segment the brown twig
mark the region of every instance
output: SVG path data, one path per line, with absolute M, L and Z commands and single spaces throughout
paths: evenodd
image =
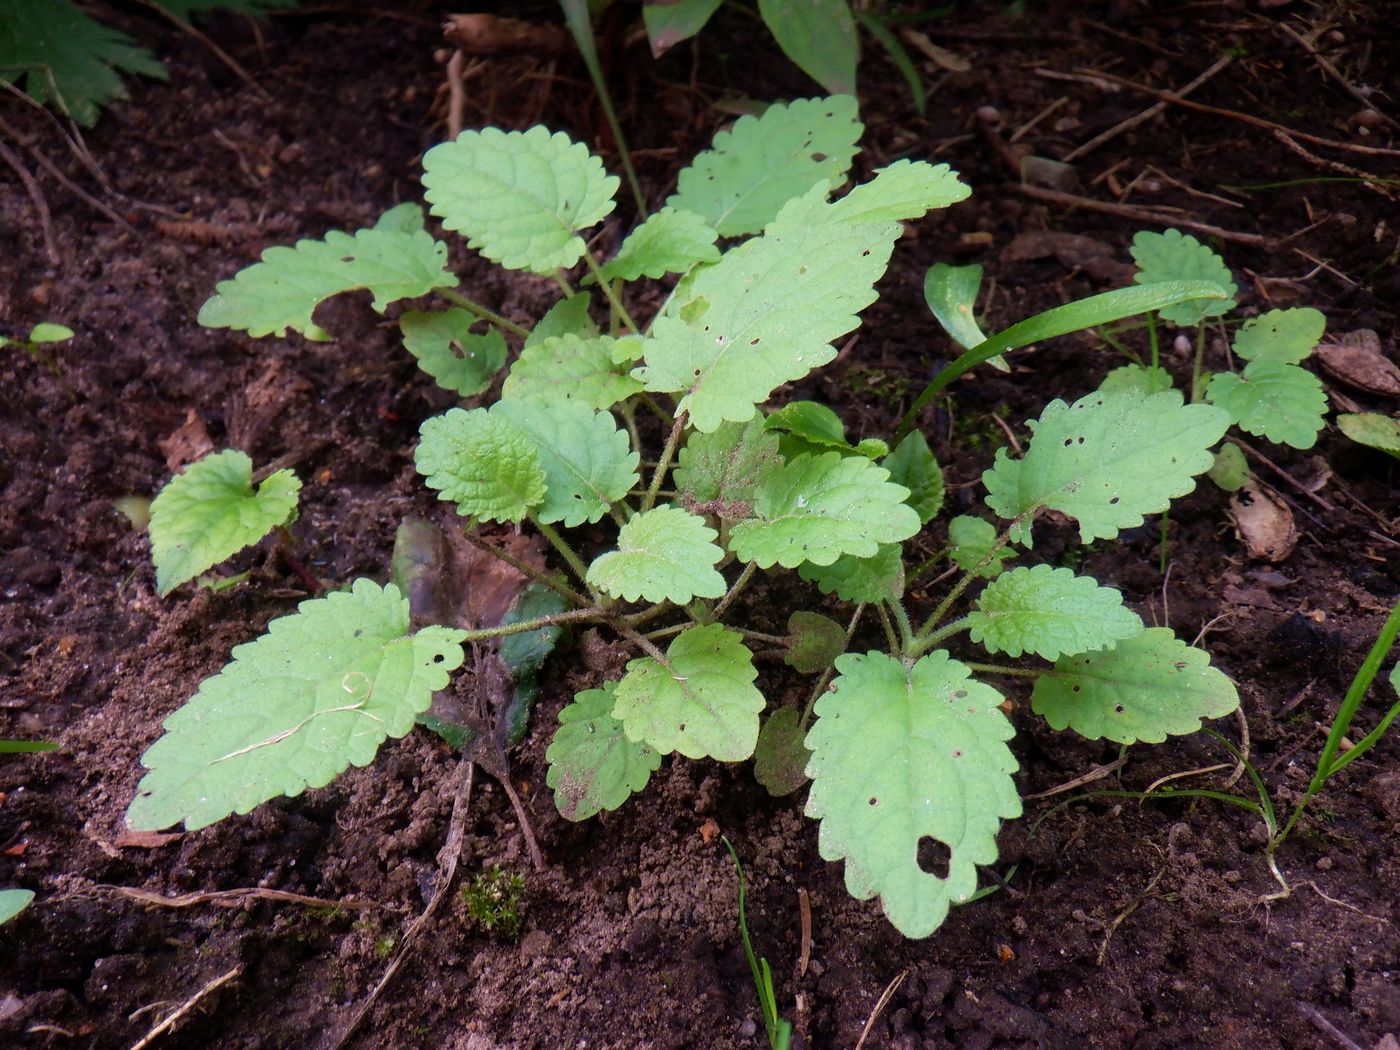
M 1008 188 L 1029 197 L 1068 207 L 1077 207 L 1164 226 L 1182 227 L 1227 241 L 1267 249 L 1275 245 L 1273 239 L 1256 234 L 1230 230 L 1152 208 L 1105 202 L 1038 186 L 1011 184 Z
M 1310 54 L 1325 73 L 1334 79 L 1354 98 L 1369 110 L 1374 111 L 1383 121 L 1400 130 L 1400 121 L 1381 111 L 1374 103 L 1366 92 L 1349 82 L 1324 55 L 1317 50 L 1316 46 L 1284 21 L 1280 21 L 1272 24 L 1292 38 Z
M 112 892 L 147 905 L 177 909 L 191 908 L 205 903 L 223 907 L 235 907 L 254 900 L 266 900 L 300 904 L 313 907 L 348 909 L 372 909 L 385 907 L 380 903 L 319 898 L 286 891 L 255 887 L 216 891 L 197 892 L 173 897 L 135 888 L 102 884 L 96 884 L 92 889 Z
M 908 975 L 909 970 L 905 969 L 889 982 L 874 1006 L 863 1028 L 854 1050 L 861 1050 L 865 1043 L 879 1015 L 888 1004 L 899 987 Z
M 1071 163 L 1077 158 L 1091 152 L 1122 133 L 1132 129 L 1161 113 L 1167 108 L 1168 102 L 1160 101 L 1150 107 L 1110 128 L 1072 151 L 1062 159 L 1066 163 Z M 1183 97 L 1191 93 L 1229 65 L 1232 61 L 1232 56 L 1227 55 L 1219 59 L 1205 71 L 1177 91 L 1177 97 Z
M 143 1050 L 163 1034 L 172 1028 L 175 1023 L 188 1014 L 205 998 L 224 985 L 240 976 L 245 968 L 241 963 L 220 976 L 208 982 L 192 997 L 161 1021 L 130 1049 Z
M 1366 187 L 1390 200 L 1395 199 L 1393 190 L 1385 185 L 1382 177 L 1341 162 L 1321 157 L 1313 153 L 1294 140 L 1289 133 L 1281 130 L 1275 130 L 1272 135 L 1291 151 L 1319 167 L 1361 179 Z
M 1261 463 L 1299 492 L 1313 501 L 1324 511 L 1335 514 L 1336 510 L 1335 506 L 1325 499 L 1312 492 L 1300 483 L 1270 459 L 1239 438 L 1231 436 L 1226 439 L 1234 444 L 1247 454 Z
M 1297 138 L 1323 147 L 1376 156 L 1400 156 L 1400 150 L 1382 147 L 1374 147 L 1330 139 L 1294 130 L 1272 121 L 1246 113 L 1196 102 L 1169 92 L 1147 86 L 1113 74 L 1091 70 L 1083 70 L 1083 75 L 1111 82 L 1156 97 L 1163 101 L 1190 109 L 1230 119 L 1272 131 L 1280 130 Z
M 71 192 L 116 224 L 129 231 L 135 230 L 130 223 L 106 204 L 98 200 L 75 183 L 37 148 L 25 142 L 7 122 L 0 118 L 0 133 L 22 144 L 34 159 L 52 176 Z
M 178 28 L 200 42 L 223 64 L 266 102 L 270 103 L 274 101 L 272 95 L 255 80 L 235 59 L 208 36 L 188 21 L 153 0 L 135 0 L 139 5 L 166 19 Z
M 0 156 L 14 171 L 25 187 L 38 215 L 40 227 L 50 265 L 56 267 L 60 266 L 63 260 L 53 236 L 51 214 L 46 200 L 37 182 L 19 158 L 4 142 L 0 140 Z

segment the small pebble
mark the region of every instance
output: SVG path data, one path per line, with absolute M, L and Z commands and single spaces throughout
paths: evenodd
M 1334 862 L 1332 858 L 1324 856 L 1318 859 L 1315 865 L 1316 869 L 1324 872 L 1332 869 Z
M 751 1018 L 746 1018 L 739 1027 L 738 1035 L 742 1038 L 746 1039 L 751 1038 L 756 1034 L 756 1022 Z

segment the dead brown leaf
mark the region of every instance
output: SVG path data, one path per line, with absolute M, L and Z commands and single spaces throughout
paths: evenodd
M 168 833 L 147 831 L 128 830 L 123 831 L 114 841 L 114 845 L 119 848 L 132 848 L 149 849 L 158 848 L 177 841 L 183 837 L 183 833 L 175 832 Z
M 213 451 L 214 445 L 205 424 L 194 409 L 189 409 L 184 422 L 171 434 L 155 443 L 164 456 L 169 470 L 175 472 Z
M 1096 279 L 1119 284 L 1130 283 L 1135 268 L 1118 258 L 1117 250 L 1102 241 L 1086 236 L 1055 231 L 1030 231 L 1017 235 L 1003 251 L 1001 257 L 1004 262 L 1018 262 L 1053 257 L 1064 266 L 1081 270 Z
M 1400 396 L 1400 369 L 1384 355 L 1379 337 L 1374 330 L 1360 329 L 1342 335 L 1337 340 L 1325 342 L 1318 346 L 1315 353 L 1324 370 L 1335 379 L 1358 390 L 1385 396 Z
M 1291 510 L 1280 498 L 1262 488 L 1251 478 L 1242 489 L 1230 498 L 1229 515 L 1250 556 L 1274 562 L 1283 561 L 1293 552 L 1298 539 L 1298 533 Z
M 235 397 L 229 419 L 229 442 L 232 447 L 249 452 L 267 428 L 279 417 L 283 415 L 291 403 L 311 390 L 310 384 L 298 376 L 290 374 L 281 360 L 273 358 L 258 378 L 250 383 Z

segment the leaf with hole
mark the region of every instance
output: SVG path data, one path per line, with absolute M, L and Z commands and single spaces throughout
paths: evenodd
M 988 651 L 1016 657 L 1027 651 L 1052 661 L 1064 654 L 1080 653 L 1103 648 L 1142 632 L 1141 618 L 1123 605 L 1122 594 L 1087 577 L 1076 576 L 1070 569 L 1039 565 L 1032 567 L 1018 567 L 1005 572 L 988 584 L 977 600 L 977 609 L 967 616 L 971 640 L 984 646 Z
M 613 716 L 622 722 L 629 740 L 647 743 L 662 754 L 677 752 L 689 758 L 711 757 L 723 761 L 740 761 L 752 756 L 759 731 L 759 714 L 765 705 L 764 697 L 752 684 L 757 675 L 751 655 L 738 633 L 715 624 L 687 629 L 672 641 L 666 653 L 666 666 L 649 656 L 631 661 L 618 687 Z
M 405 348 L 414 356 L 420 367 L 442 387 L 465 397 L 472 397 L 486 390 L 507 360 L 507 346 L 500 332 L 492 328 L 484 334 L 475 334 L 469 331 L 478 319 L 464 310 L 454 308 L 438 312 L 406 311 L 399 320 Z
M 881 544 L 902 541 L 918 532 L 921 524 L 917 513 L 905 502 L 910 490 L 888 481 L 889 472 L 861 457 L 844 457 L 832 451 L 818 456 L 802 455 L 768 477 L 755 493 L 754 516 L 733 526 L 729 547 L 744 561 L 753 561 L 765 570 L 776 563 L 791 569 L 805 562 L 828 566 L 842 555 L 875 556 Z
M 594 410 L 604 411 L 641 390 L 641 383 L 616 364 L 613 357 L 619 341 L 606 336 L 587 338 L 576 335 L 563 335 L 542 340 L 525 346 L 512 366 L 503 386 L 502 397 L 515 400 L 539 400 L 547 403 L 574 400 Z
M 156 566 L 158 591 L 162 596 L 267 535 L 274 528 L 286 524 L 295 516 L 301 484 L 292 471 L 284 469 L 271 474 L 254 490 L 252 483 L 252 462 L 246 454 L 234 449 L 207 455 L 168 482 L 150 505 L 150 531 L 153 560 Z
M 1026 516 L 1013 538 L 1030 545 L 1029 515 L 1042 506 L 1057 510 L 1078 520 L 1082 542 L 1114 538 L 1121 530 L 1139 525 L 1146 514 L 1167 510 L 1171 500 L 1195 489 L 1194 477 L 1210 469 L 1215 459 L 1209 448 L 1219 441 L 1230 421 L 1229 414 L 1214 406 L 1201 404 L 1184 405 L 1181 393 L 1173 390 L 1147 396 L 1127 391 L 1086 395 L 1070 406 L 1056 399 L 1047 406 L 1039 420 L 1028 423 L 1034 435 L 1023 459 L 1011 460 L 1004 448 L 998 451 L 994 467 L 983 474 L 988 506 L 1005 519 Z
M 785 203 L 819 183 L 832 190 L 845 180 L 863 128 L 858 119 L 855 98 L 840 95 L 829 98 L 806 99 L 770 105 L 760 117 L 742 116 L 730 130 L 717 133 L 712 148 L 697 155 L 691 165 L 679 173 L 676 192 L 666 201 L 668 207 L 695 213 L 725 238 L 757 233 L 776 217 Z
M 1273 309 L 1257 317 L 1247 320 L 1235 334 L 1233 346 L 1236 354 L 1244 360 L 1258 363 L 1297 364 L 1309 356 L 1321 340 L 1325 330 L 1326 318 L 1320 311 L 1310 308 Z
M 883 653 L 848 654 L 836 660 L 840 676 L 814 707 L 818 717 L 805 740 L 814 753 L 806 772 L 813 782 L 805 813 L 821 822 L 818 851 L 825 860 L 846 861 L 845 884 L 856 900 L 879 896 L 887 918 L 908 938 L 926 937 L 941 925 L 950 905 L 968 901 L 976 889 L 976 866 L 996 860 L 996 837 L 1001 820 L 1020 816 L 1021 804 L 1012 775 L 1018 764 L 1005 742 L 1014 734 L 1011 724 L 998 708 L 1004 699 L 995 689 L 971 679 L 969 668 L 938 650 L 909 667 Z M 933 872 L 919 858 L 935 842 L 947 853 L 946 871 Z
M 1320 381 L 1314 374 L 1299 366 L 1269 358 L 1250 363 L 1242 373 L 1221 372 L 1212 377 L 1206 391 L 1207 400 L 1227 411 L 1240 429 L 1247 433 L 1264 437 L 1268 440 L 1301 449 L 1313 448 L 1327 412 L 1327 398 Z
M 1229 298 L 1224 300 L 1198 300 L 1165 306 L 1159 310 L 1159 316 L 1178 327 L 1192 327 L 1211 317 L 1223 315 L 1234 307 L 1237 289 L 1230 272 L 1219 255 L 1192 236 L 1175 229 L 1169 229 L 1163 232 L 1141 231 L 1134 236 L 1131 253 L 1139 268 L 1133 278 L 1138 285 L 1146 285 L 1172 281 L 1204 280 L 1217 284 Z
M 554 791 L 555 806 L 565 819 L 582 822 L 602 810 L 615 810 L 633 794 L 644 789 L 652 773 L 659 768 L 661 756 L 646 744 L 628 740 L 621 723 L 613 716 L 616 682 L 578 693 L 559 713 L 560 724 L 545 754 L 549 767 L 545 783 Z
M 1068 727 L 1088 739 L 1107 739 L 1121 744 L 1162 742 L 1168 735 L 1183 735 L 1199 731 L 1202 720 L 1220 717 L 1234 711 L 1239 702 L 1236 688 L 1224 674 L 1210 665 L 1208 653 L 1180 642 L 1169 628 L 1150 628 L 1105 650 L 1064 657 L 1038 678 L 1032 694 L 1033 709 L 1058 731 Z
M 641 598 L 653 603 L 667 601 L 682 605 L 696 597 L 717 599 L 727 591 L 725 580 L 715 568 L 723 556 L 721 549 L 712 542 L 718 534 L 699 517 L 677 507 L 663 506 L 636 515 L 619 529 L 618 549 L 601 554 L 588 569 L 587 581 L 605 593 L 631 602 Z
M 455 140 L 437 145 L 424 155 L 422 180 L 432 212 L 447 229 L 467 235 L 468 245 L 504 267 L 545 274 L 575 265 L 587 249 L 578 232 L 592 227 L 612 212 L 619 179 L 606 173 L 600 160 L 566 135 L 536 126 L 524 132 L 488 128 L 464 131 Z
M 192 831 L 281 795 L 295 796 L 309 787 L 322 787 L 351 765 L 368 765 L 385 739 L 403 737 L 464 657 L 461 631 L 434 626 L 411 632 L 408 601 L 395 589 L 361 579 L 349 590 L 302 602 L 296 613 L 273 620 L 262 637 L 234 649 L 232 663 L 202 683 L 196 695 L 164 721 L 165 733 L 141 758 L 148 769 L 127 812 L 127 823 L 136 830 L 158 830 L 182 821 Z

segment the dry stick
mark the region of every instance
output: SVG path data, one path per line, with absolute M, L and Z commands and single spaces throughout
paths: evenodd
M 1270 459 L 1239 438 L 1230 435 L 1227 440 L 1234 444 L 1247 454 L 1267 467 L 1303 495 L 1314 501 L 1321 509 L 1330 513 L 1336 513 L 1335 506 L 1323 498 L 1312 492 L 1300 483 Z
M 134 227 L 124 218 L 104 203 L 98 200 L 76 184 L 51 161 L 37 147 L 24 143 L 26 149 L 37 162 L 68 190 L 113 222 L 129 231 L 133 231 Z M 0 118 L 0 132 L 18 142 L 22 142 L 21 138 L 7 122 Z
M 1319 1011 L 1309 1004 L 1295 1001 L 1295 1006 L 1300 1013 L 1317 1028 L 1322 1032 L 1332 1037 L 1343 1050 L 1363 1050 L 1363 1048 L 1334 1025 Z
M 113 892 L 147 905 L 181 909 L 208 903 L 226 907 L 232 907 L 254 900 L 268 900 L 302 904 L 307 906 L 352 909 L 377 909 L 387 907 L 377 902 L 368 902 L 326 899 L 285 891 L 253 887 L 218 891 L 197 892 L 174 897 L 167 897 L 157 893 L 128 887 L 103 884 L 95 884 L 93 889 Z
M 206 997 L 224 985 L 241 975 L 243 971 L 243 965 L 239 964 L 222 975 L 212 980 L 205 985 L 192 997 L 148 1032 L 142 1039 L 132 1046 L 131 1050 L 143 1050 L 164 1033 L 172 1028 L 175 1023 L 190 1012 Z
M 272 95 L 255 80 L 234 58 L 204 33 L 183 18 L 153 0 L 136 0 L 137 3 L 166 19 L 184 32 L 195 38 L 207 48 L 236 76 L 243 81 L 266 102 L 270 103 L 274 101 Z
M 6 80 L 0 78 L 0 87 L 43 115 L 55 128 L 81 163 L 108 192 L 118 196 L 125 196 L 113 188 L 105 174 L 88 149 L 77 124 L 70 119 L 71 133 L 46 106 L 38 102 Z
M 446 75 L 449 92 L 449 106 L 447 119 L 448 137 L 449 141 L 455 140 L 464 128 L 465 118 L 466 93 L 462 77 L 465 58 L 464 53 L 459 49 L 453 53 L 446 66 Z
M 1345 79 L 1330 61 L 1316 49 L 1315 44 L 1309 41 L 1285 22 L 1272 23 L 1290 36 L 1312 56 L 1325 73 L 1331 76 L 1354 98 L 1369 110 L 1376 112 L 1385 122 L 1400 130 L 1400 121 L 1381 111 L 1365 92 Z
M 1384 184 L 1382 177 L 1344 163 L 1321 157 L 1308 150 L 1292 138 L 1289 133 L 1276 129 L 1272 135 L 1293 152 L 1317 166 L 1361 179 L 1366 187 L 1390 200 L 1394 200 L 1394 191 Z
M 1105 202 L 1072 194 L 1031 185 L 1009 184 L 1008 188 L 1032 198 L 1069 207 L 1076 207 L 1165 226 L 1183 227 L 1228 241 L 1265 249 L 1271 248 L 1276 242 L 1272 239 L 1261 235 L 1230 230 L 1151 208 Z
M 465 836 L 466 819 L 474 783 L 475 762 L 466 761 L 462 763 L 463 782 L 455 796 L 446 839 L 437 857 L 442 870 L 431 900 L 406 934 L 395 957 L 367 999 L 356 1012 L 345 1030 L 335 1044 L 333 1050 L 340 1050 L 348 1044 L 382 993 L 393 979 L 413 948 L 418 937 L 427 926 L 446 897 L 455 877 Z
M 861 1050 L 865 1043 L 879 1015 L 887 1005 L 908 974 L 908 970 L 904 969 L 889 982 L 873 1009 L 867 1020 L 856 1045 L 854 1050 Z
M 47 255 L 51 266 L 58 267 L 63 261 L 53 236 L 50 211 L 41 189 L 36 181 L 17 156 L 4 142 L 0 142 L 0 156 L 15 172 L 24 185 L 37 212 Z
M 1153 118 L 1165 110 L 1168 104 L 1164 101 L 1159 101 L 1144 111 L 1123 121 L 1073 150 L 1063 158 L 1063 163 L 1070 163 L 1079 157 L 1091 152 L 1122 133 L 1128 131 Z M 1177 97 L 1183 97 L 1194 91 L 1229 65 L 1233 59 L 1227 55 L 1218 60 L 1204 72 L 1176 92 Z
M 1373 147 L 1326 138 L 1294 130 L 1275 122 L 1246 113 L 1200 103 L 1108 73 L 1085 69 L 1085 75 L 1121 85 L 1189 109 L 1235 120 L 1272 131 L 1280 130 L 1294 137 L 1320 146 L 1374 156 L 1400 156 L 1400 150 L 1381 147 Z
M 1097 965 L 1101 967 L 1105 961 L 1110 943 L 1117 930 L 1141 905 L 1153 892 L 1166 871 L 1165 866 L 1152 878 L 1142 893 L 1138 896 L 1106 926 L 1104 939 L 1097 957 Z
M 1129 755 L 1125 752 L 1112 762 L 1095 767 L 1073 779 L 1048 790 L 1032 794 L 1022 796 L 1022 801 L 1031 801 L 1050 797 L 1067 792 L 1106 777 L 1120 769 L 1126 764 Z
M 812 916 L 809 892 L 804 888 L 798 888 L 801 937 L 801 948 L 796 970 L 797 978 L 805 977 L 809 966 L 812 941 Z

